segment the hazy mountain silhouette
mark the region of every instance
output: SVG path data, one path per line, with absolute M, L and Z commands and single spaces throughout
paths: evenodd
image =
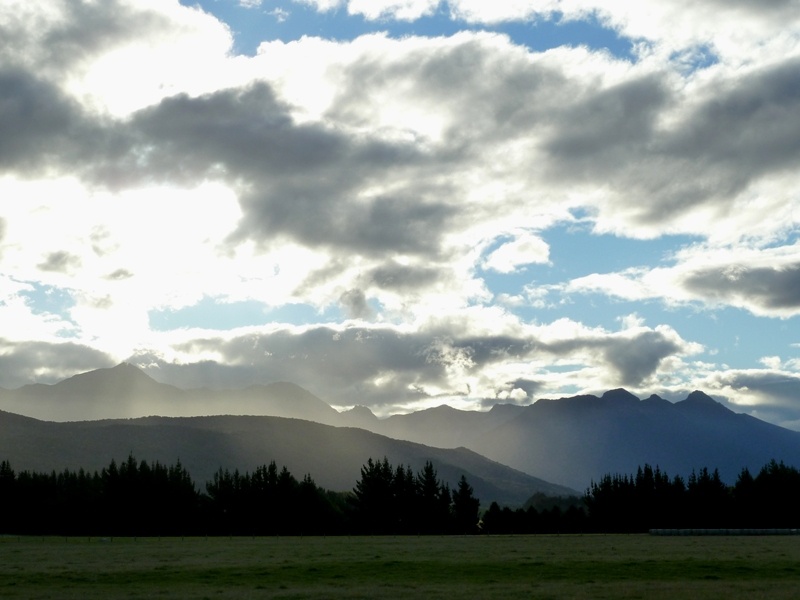
M 702 467 L 718 468 L 724 479 L 732 484 L 743 466 L 756 471 L 772 458 L 800 466 L 800 434 L 729 410 L 700 391 L 691 393 L 684 401 L 673 403 L 653 395 L 643 401 L 623 389 L 612 390 L 600 396 L 585 395 L 555 400 L 541 399 L 528 406 L 497 405 L 487 412 L 455 410 L 448 405 L 380 420 L 362 405 L 341 414 L 299 385 L 280 383 L 237 390 L 183 390 L 157 382 L 135 367 L 125 364 L 76 376 L 54 385 L 31 385 L 12 391 L 0 390 L 0 409 L 48 420 L 79 420 L 145 416 L 247 414 L 298 418 L 343 427 L 361 428 L 386 437 L 441 448 L 465 448 L 525 473 L 582 491 L 589 483 L 607 473 L 630 473 L 646 462 L 671 474 L 685 476 Z M 247 469 L 251 463 L 236 463 L 252 448 L 262 448 L 258 433 L 221 432 L 218 420 L 143 421 L 113 424 L 117 427 L 137 427 L 143 437 L 153 434 L 140 428 L 145 422 L 155 427 L 178 427 L 169 434 L 184 437 L 198 468 L 215 468 L 219 463 Z M 324 468 L 338 472 L 315 447 L 316 439 L 306 437 L 308 452 L 322 463 L 305 457 L 292 472 L 306 469 L 319 479 Z M 378 458 L 386 454 L 394 464 L 408 461 L 376 448 L 366 456 L 347 457 L 360 465 L 369 457 Z M 48 439 L 41 429 L 37 443 L 19 440 L 33 454 L 47 452 Z M 136 447 L 109 446 L 117 456 Z M 193 424 L 215 423 L 200 435 Z M 59 440 L 66 457 L 78 451 Z M 279 460 L 279 456 L 259 455 L 256 461 Z M 110 458 L 106 452 L 96 458 L 100 467 Z M 176 457 L 160 454 L 152 457 L 173 461 Z M 328 437 L 333 434 L 314 429 L 314 435 Z M 250 431 L 235 420 L 241 431 Z M 233 452 L 240 446 L 244 455 Z M 364 434 L 349 433 L 355 439 Z M 112 424 L 104 424 L 107 433 Z
M 439 409 L 392 417 L 372 424 L 371 430 L 396 437 L 444 447 L 459 444 L 511 467 L 581 490 L 605 473 L 632 473 L 645 462 L 658 467 L 670 474 L 686 476 L 703 467 L 718 468 L 725 482 L 733 483 L 744 466 L 756 472 L 772 458 L 800 466 L 800 434 L 730 410 L 698 390 L 680 402 L 672 403 L 657 396 L 642 400 L 624 390 L 612 390 L 600 397 L 585 395 L 555 400 L 542 399 L 526 407 L 496 406 L 486 414 Z
M 115 367 L 97 370 L 77 375 L 53 385 L 33 384 L 14 390 L 0 390 L 0 409 L 18 414 L 51 421 L 68 421 L 142 417 L 150 415 L 169 416 L 199 416 L 224 414 L 281 416 L 311 420 L 322 423 L 335 423 L 340 414 L 323 401 L 295 384 L 282 382 L 224 391 L 205 389 L 185 390 L 157 382 L 133 365 L 123 363 Z
M 284 465 L 298 478 L 310 473 L 319 485 L 337 491 L 351 490 L 360 476 L 360 469 L 370 457 L 380 459 L 386 456 L 393 465 L 409 465 L 417 473 L 429 459 L 435 465 L 441 478 L 454 488 L 462 474 L 466 476 L 477 496 L 487 503 L 494 501 L 519 506 L 536 491 L 552 495 L 565 495 L 575 491 L 536 478 L 485 458 L 467 449 L 439 449 L 406 441 L 396 440 L 357 428 L 337 427 L 301 420 L 276 417 L 228 416 L 175 418 L 151 417 L 137 419 L 70 422 L 47 422 L 0 411 L 0 457 L 9 461 L 14 469 L 45 471 L 84 468 L 91 471 L 107 466 L 110 459 L 123 460 L 131 453 L 138 458 L 170 464 L 179 459 L 200 485 L 209 480 L 219 467 L 250 471 L 273 460 L 280 466 Z

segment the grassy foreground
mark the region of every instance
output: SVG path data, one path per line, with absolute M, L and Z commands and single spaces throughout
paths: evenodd
M 652 537 L 645 535 L 555 536 L 260 538 L 115 539 L 103 541 L 96 538 L 0 538 L 0 598 L 52 599 L 177 598 L 242 599 L 279 598 L 427 598 L 678 598 L 796 598 L 800 583 L 800 537 Z

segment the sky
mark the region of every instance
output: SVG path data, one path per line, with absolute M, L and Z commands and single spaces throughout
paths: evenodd
M 472 410 L 623 387 L 643 398 L 654 393 L 676 401 L 698 388 L 735 410 L 800 431 L 800 1 L 796 0 L 539 0 L 40 0 L 4 0 L 0 13 L 0 388 L 52 382 L 86 371 L 130 361 L 159 381 L 185 387 L 239 387 L 282 380 L 297 383 L 339 409 L 365 404 L 380 416 L 444 404 Z

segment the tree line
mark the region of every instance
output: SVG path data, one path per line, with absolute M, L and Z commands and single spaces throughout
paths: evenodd
M 716 469 L 712 471 L 705 468 L 691 474 L 686 481 L 678 475 L 671 478 L 657 467 L 646 465 L 638 469 L 634 476 L 608 475 L 591 484 L 585 495 L 585 502 L 589 523 L 593 530 L 613 532 L 642 532 L 651 529 L 715 529 L 719 528 L 740 529 L 765 529 L 798 528 L 797 508 L 800 504 L 800 472 L 797 468 L 772 460 L 760 469 L 755 477 L 747 468 L 742 469 L 733 485 L 725 485 Z
M 608 474 L 590 485 L 582 497 L 565 498 L 559 503 L 550 498 L 543 498 L 539 504 L 513 509 L 492 503 L 482 518 L 482 532 L 495 534 L 576 533 L 594 532 L 613 533 L 640 533 L 655 529 L 790 529 L 799 527 L 798 508 L 800 504 L 800 470 L 772 459 L 755 476 L 746 468 L 742 469 L 733 485 L 724 484 L 718 471 L 705 468 L 692 472 L 686 480 L 680 476 L 671 477 L 660 469 L 646 464 L 630 475 Z
M 178 535 L 188 528 L 199 509 L 198 494 L 193 480 L 180 463 L 170 466 L 157 463 L 138 462 L 132 455 L 125 462 L 118 464 L 114 461 L 100 472 L 89 473 L 83 470 L 42 473 L 29 471 L 15 472 L 7 460 L 0 463 L 0 533 L 82 535 Z
M 778 529 L 798 527 L 796 506 L 800 506 L 800 470 L 772 460 L 754 476 L 744 468 L 733 485 L 725 485 L 717 470 L 700 469 L 684 480 L 646 464 L 633 475 L 608 474 L 590 485 L 583 497 L 557 498 L 535 494 L 524 508 L 512 509 L 493 502 L 481 516 L 479 501 L 463 475 L 454 490 L 440 480 L 430 461 L 417 474 L 407 465 L 392 466 L 386 458 L 366 462 L 351 492 L 332 492 L 317 485 L 309 474 L 298 481 L 285 467 L 278 469 L 274 461 L 249 473 L 219 469 L 200 491 L 180 461 L 173 465 L 140 461 L 131 456 L 120 464 L 113 461 L 100 471 L 15 472 L 7 460 L 0 463 L 0 534 L 117 536 L 224 535 L 468 534 L 615 532 L 634 533 L 657 529 Z
M 285 466 L 280 470 L 274 461 L 249 473 L 219 469 L 201 492 L 180 462 L 167 466 L 157 462 L 149 463 L 130 456 L 120 464 L 113 461 L 99 472 L 89 473 L 83 470 L 42 473 L 29 471 L 15 472 L 8 461 L 0 462 L 0 533 L 13 534 L 111 536 L 204 535 L 296 535 L 474 533 L 478 527 L 479 503 L 465 477 L 461 478 L 455 492 L 439 480 L 436 470 L 429 461 L 418 474 L 403 465 L 393 468 L 385 457 L 381 462 L 368 459 L 352 492 L 332 492 L 317 485 L 309 474 L 298 481 Z

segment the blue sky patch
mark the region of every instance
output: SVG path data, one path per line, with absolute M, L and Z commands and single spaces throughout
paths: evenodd
M 501 23 L 494 25 L 475 25 L 452 19 L 446 7 L 440 7 L 436 14 L 409 21 L 386 19 L 371 21 L 360 15 L 350 15 L 345 8 L 320 12 L 310 6 L 285 0 L 266 3 L 259 7 L 246 8 L 231 0 L 201 0 L 197 2 L 182 0 L 188 6 L 198 5 L 204 10 L 218 17 L 230 25 L 235 41 L 234 52 L 253 56 L 261 42 L 279 40 L 287 43 L 308 35 L 345 42 L 370 33 L 385 32 L 395 39 L 410 36 L 450 36 L 463 31 L 491 31 L 506 34 L 514 42 L 536 51 L 541 51 L 560 46 L 584 46 L 594 50 L 606 50 L 618 58 L 635 60 L 632 42 L 604 25 L 595 16 L 582 20 L 565 20 L 557 12 L 549 19 L 538 19 L 534 21 Z

